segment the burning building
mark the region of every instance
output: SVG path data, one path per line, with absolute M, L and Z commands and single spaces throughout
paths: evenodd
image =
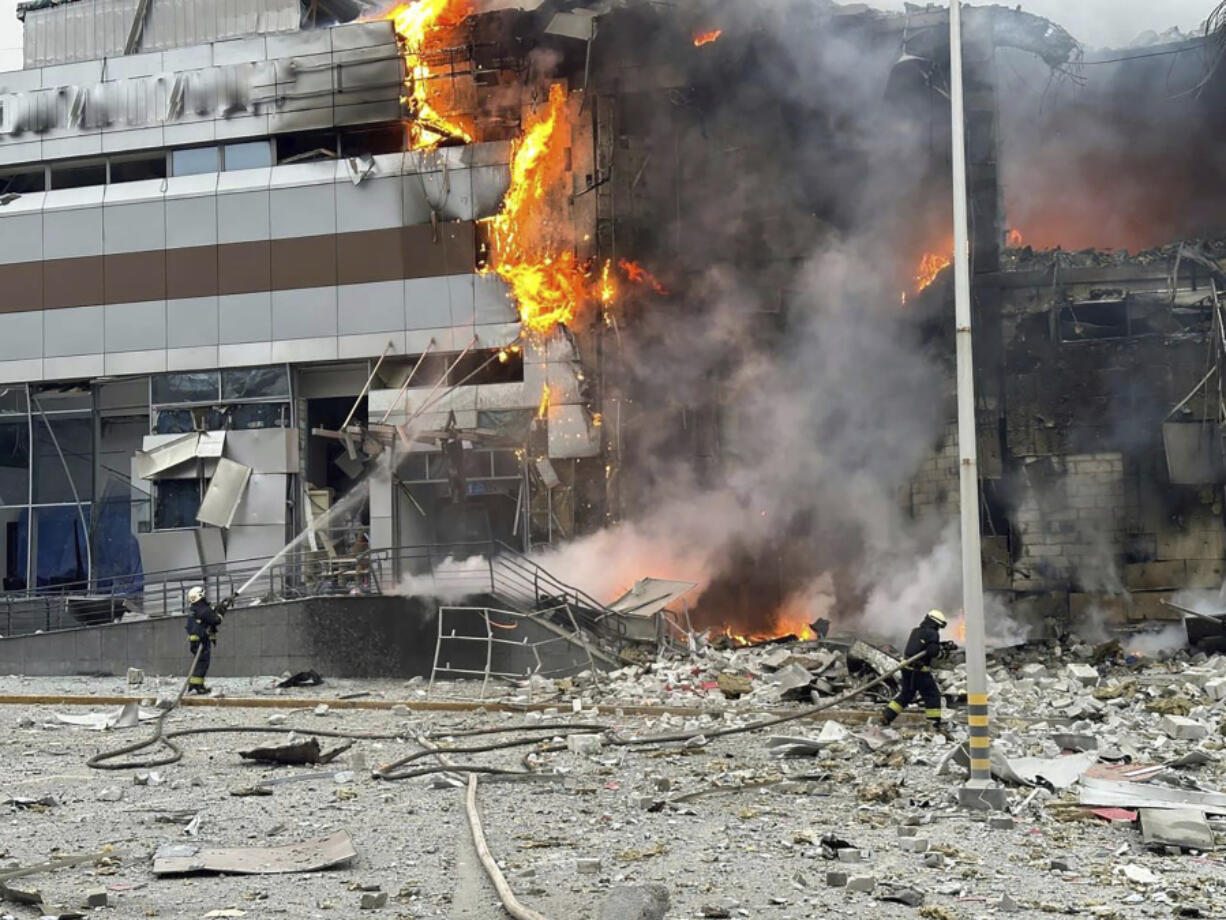
M 602 600 L 618 596 L 644 574 L 698 581 L 693 620 L 752 636 L 802 630 L 818 615 L 850 617 L 890 634 L 922 608 L 957 604 L 956 457 L 952 424 L 947 14 L 939 7 L 888 13 L 831 3 L 614 3 L 596 10 L 563 0 L 426 0 L 388 5 L 348 0 L 265 0 L 241 13 L 213 0 L 34 0 L 23 5 L 26 68 L 0 76 L 0 494 L 5 588 L 26 593 L 140 577 L 144 592 L 164 573 L 243 571 L 355 494 L 350 530 L 311 540 L 312 551 L 380 553 L 383 589 L 445 557 L 514 546 Z M 1223 553 L 1219 378 L 1204 373 L 1220 359 L 1216 248 L 1219 178 L 1188 159 L 1214 140 L 1221 74 L 1204 66 L 1202 38 L 1096 59 L 1055 23 L 1012 9 L 987 5 L 967 11 L 967 78 L 986 573 L 998 624 L 1160 614 L 1170 591 L 1220 586 Z

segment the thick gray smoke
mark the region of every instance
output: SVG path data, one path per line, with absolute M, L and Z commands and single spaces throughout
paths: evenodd
M 928 217 L 917 201 L 946 208 L 947 105 L 928 97 L 901 107 L 886 92 L 898 44 L 877 44 L 854 30 L 819 28 L 792 8 L 764 0 L 735 7 L 735 21 L 719 20 L 727 36 L 693 67 L 690 84 L 647 130 L 651 150 L 682 151 L 678 174 L 657 175 L 664 214 L 676 215 L 655 249 L 631 254 L 672 277 L 676 297 L 637 316 L 627 351 L 633 364 L 636 419 L 628 446 L 628 474 L 644 485 L 627 504 L 624 523 L 564 547 L 543 564 L 606 601 L 643 576 L 696 580 L 696 621 L 749 633 L 805 624 L 817 616 L 856 619 L 887 638 L 898 639 L 933 606 L 957 609 L 960 594 L 957 534 L 947 513 L 913 520 L 902 499 L 913 476 L 941 439 L 948 415 L 948 347 L 953 322 L 942 294 L 903 307 L 899 294 L 911 286 L 915 234 Z M 676 58 L 676 46 L 656 52 Z

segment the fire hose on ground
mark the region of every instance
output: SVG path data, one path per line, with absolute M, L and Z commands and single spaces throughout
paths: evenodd
M 513 775 L 534 775 L 525 755 L 523 771 L 481 765 L 451 763 L 445 755 L 453 753 L 479 753 L 540 744 L 540 737 L 518 738 L 476 745 L 442 747 L 429 743 L 431 738 L 477 737 L 510 733 L 536 735 L 547 733 L 552 737 L 594 732 L 602 732 L 612 746 L 638 747 L 656 744 L 684 743 L 702 737 L 709 739 L 756 731 L 808 718 L 858 697 L 924 657 L 922 653 L 902 661 L 889 670 L 831 700 L 794 712 L 742 725 L 713 730 L 627 738 L 616 735 L 616 728 L 602 723 L 548 723 L 469 730 L 450 734 L 439 732 L 417 737 L 422 750 L 372 770 L 372 776 L 388 781 L 443 772 L 468 774 L 465 807 L 473 843 L 480 861 L 508 914 L 516 920 L 548 920 L 546 916 L 520 903 L 496 863 L 485 838 L 476 801 L 478 774 Z M 183 751 L 171 740 L 191 735 L 217 733 L 297 733 L 356 740 L 399 740 L 405 735 L 295 729 L 282 726 L 215 726 L 164 732 L 165 718 L 180 703 L 189 684 L 187 678 L 171 704 L 160 712 L 151 738 L 91 757 L 86 763 L 90 768 L 112 770 L 159 766 L 179 762 Z M 115 759 L 141 751 L 161 742 L 171 752 L 160 758 L 112 763 Z M 404 771 L 405 765 L 427 756 L 438 759 L 439 765 Z M 540 752 L 566 749 L 561 745 L 554 745 Z M 194 670 L 200 654 L 198 650 L 188 674 Z

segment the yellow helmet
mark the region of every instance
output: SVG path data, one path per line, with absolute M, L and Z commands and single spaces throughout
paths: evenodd
M 947 624 L 947 619 L 945 615 L 941 610 L 933 609 L 928 612 L 927 617 L 933 621 L 939 628 L 944 628 Z

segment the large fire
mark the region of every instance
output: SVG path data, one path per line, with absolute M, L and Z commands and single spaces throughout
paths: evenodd
M 437 76 L 425 59 L 439 30 L 456 26 L 473 12 L 472 0 L 416 0 L 394 7 L 383 17 L 392 20 L 395 31 L 403 44 L 406 69 L 404 100 L 410 116 L 410 144 L 413 149 L 429 149 L 448 139 L 457 139 L 467 144 L 473 138 L 462 126 L 440 115 L 436 109 L 432 82 Z
M 923 291 L 932 284 L 941 271 L 952 264 L 951 258 L 942 254 L 929 252 L 924 254 L 914 277 L 916 293 Z
M 692 44 L 696 47 L 701 47 L 715 42 L 722 36 L 722 30 L 717 29 L 715 30 L 703 31 L 694 35 Z

